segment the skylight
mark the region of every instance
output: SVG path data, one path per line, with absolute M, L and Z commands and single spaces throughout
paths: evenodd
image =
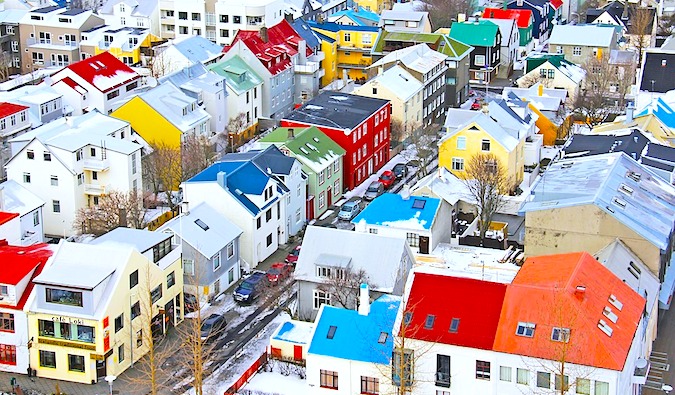
M 626 269 L 637 279 L 639 279 L 641 274 L 641 271 L 639 267 L 632 261 L 629 262 L 629 267 Z
M 615 295 L 611 294 L 608 300 L 617 310 L 621 311 L 623 306 L 622 302 L 619 301 Z
M 614 197 L 611 202 L 622 208 L 625 208 L 627 204 L 626 201 L 623 200 L 618 198 L 619 197 Z
M 456 333 L 458 332 L 458 328 L 460 321 L 460 319 L 458 318 L 452 318 L 449 331 L 451 333 Z
M 413 203 L 412 208 L 417 209 L 424 209 L 426 202 L 426 200 L 420 199 L 414 199 Z
M 611 337 L 613 332 L 613 330 L 604 320 L 600 319 L 598 323 L 598 328 L 602 330 L 607 336 Z
M 430 314 L 428 315 L 427 315 L 425 323 L 425 329 L 432 329 L 435 321 L 435 316 Z
M 608 319 L 614 323 L 616 323 L 618 318 L 618 316 L 613 312 L 611 308 L 606 306 L 603 310 L 603 315 L 607 317 Z
M 196 225 L 197 225 L 202 229 L 205 231 L 209 229 L 209 226 L 204 223 L 201 219 L 197 219 L 194 221 Z
M 641 178 L 641 175 L 642 174 L 631 171 L 629 171 L 626 176 L 636 182 L 639 182 Z
M 630 187 L 624 184 L 621 184 L 619 188 L 620 191 L 628 195 L 632 195 L 634 191 L 633 188 Z
M 336 326 L 330 326 L 328 330 L 327 337 L 329 339 L 333 339 L 336 332 L 337 328 Z
M 528 337 L 533 338 L 536 325 L 533 323 L 523 322 L 519 322 L 518 325 L 516 333 L 519 336 Z
M 554 327 L 552 331 L 551 338 L 551 340 L 561 342 L 569 342 L 570 334 L 570 329 L 566 328 Z
M 388 333 L 386 332 L 381 332 L 378 341 L 378 343 L 383 344 L 385 344 L 387 340 L 388 336 Z

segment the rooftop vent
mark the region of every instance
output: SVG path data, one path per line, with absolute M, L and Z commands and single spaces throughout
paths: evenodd
M 632 195 L 634 191 L 634 189 L 624 184 L 621 184 L 618 190 L 628 195 Z
M 604 332 L 607 336 L 611 337 L 613 332 L 613 329 L 602 319 L 600 319 L 598 323 L 598 328 Z
M 622 208 L 625 208 L 627 204 L 626 201 L 623 200 L 616 197 L 615 196 L 612 200 L 612 204 L 613 203 L 618 206 Z
M 626 176 L 636 182 L 639 182 L 641 179 L 641 175 L 642 174 L 631 171 L 629 171 Z
M 385 344 L 386 342 L 388 337 L 388 333 L 386 332 L 381 332 L 379 336 L 378 343 L 381 344 Z
M 196 219 L 194 222 L 202 229 L 205 231 L 207 231 L 209 228 L 209 226 L 200 219 Z
M 336 332 L 337 328 L 336 326 L 330 326 L 328 330 L 327 337 L 329 339 L 333 339 Z

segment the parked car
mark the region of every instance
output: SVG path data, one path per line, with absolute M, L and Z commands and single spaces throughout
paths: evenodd
M 250 304 L 261 295 L 264 290 L 269 284 L 265 272 L 260 271 L 256 271 L 248 277 L 237 287 L 233 293 L 233 297 L 235 301 L 244 304 Z
M 277 262 L 279 263 L 274 263 L 266 273 L 267 278 L 270 284 L 275 286 L 277 285 L 286 279 L 292 274 L 293 270 L 293 266 L 289 264 L 285 263 Z
M 365 194 L 364 195 L 365 200 L 370 201 L 374 200 L 377 197 L 383 194 L 384 190 L 384 186 L 381 182 L 377 181 L 373 181 L 369 186 Z
M 300 253 L 301 247 L 301 245 L 298 245 L 286 256 L 285 261 L 287 263 L 291 263 L 295 265 L 298 259 Z
M 392 171 L 390 170 L 387 170 L 383 171 L 379 178 L 379 181 L 384 187 L 386 189 L 390 188 L 395 182 L 396 181 L 396 177 Z
M 474 100 L 470 107 L 471 110 L 477 110 L 481 109 L 483 103 L 481 99 L 474 99 Z
M 360 205 L 358 201 L 348 201 L 343 204 L 338 214 L 338 219 L 342 220 L 349 221 L 356 217 L 361 211 Z
M 201 339 L 206 341 L 218 336 L 223 329 L 226 325 L 226 321 L 224 316 L 219 314 L 212 314 L 202 322 L 200 333 Z
M 183 299 L 184 303 L 184 313 L 189 313 L 194 312 L 197 308 L 197 300 L 196 296 L 188 293 L 184 293 Z
M 408 170 L 406 164 L 402 163 L 399 163 L 394 166 L 392 170 L 394 174 L 397 179 L 403 178 L 407 176 Z

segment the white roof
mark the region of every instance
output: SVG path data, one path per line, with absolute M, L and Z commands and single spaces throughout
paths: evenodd
M 6 24 L 17 23 L 17 25 L 20 21 L 28 11 L 27 10 L 13 9 L 7 9 L 0 11 L 0 23 Z
M 474 111 L 475 116 L 464 124 L 459 126 L 456 130 L 448 132 L 439 142 L 443 142 L 453 136 L 459 131 L 473 123 L 482 129 L 491 136 L 508 151 L 511 151 L 516 148 L 519 142 L 519 139 L 515 137 L 497 122 L 481 111 Z
M 44 201 L 22 186 L 14 180 L 8 180 L 0 184 L 0 187 L 2 199 L 2 207 L 2 211 L 13 213 L 18 213 L 21 217 L 44 205 Z
M 444 167 L 440 166 L 438 171 L 428 175 L 417 182 L 411 189 L 412 196 L 425 196 L 429 194 L 421 189 L 428 189 L 430 193 L 444 200 L 453 206 L 460 200 L 470 203 L 474 203 L 475 199 L 469 191 L 465 183 Z
M 411 254 L 405 238 L 386 237 L 381 235 L 314 226 L 309 226 L 306 231 L 295 271 L 295 279 L 318 283 L 324 281 L 316 273 L 316 265 L 323 263 L 329 265 L 350 265 L 353 270 L 357 271 L 363 269 L 368 275 L 375 291 L 387 293 L 394 293 L 398 287 L 402 287 L 409 268 L 401 268 L 401 261 L 404 254 Z
M 430 71 L 439 64 L 443 64 L 447 57 L 447 56 L 430 48 L 427 44 L 423 43 L 394 51 L 388 54 L 381 59 L 370 66 L 371 67 L 377 67 L 392 63 L 401 62 L 407 67 L 423 74 Z
M 221 214 L 206 203 L 201 203 L 188 212 L 172 219 L 159 228 L 158 231 L 170 230 L 177 235 L 183 240 L 209 259 L 244 232 L 241 229 Z M 198 224 L 200 220 L 207 228 L 206 230 Z
M 400 98 L 405 102 L 414 95 L 421 91 L 424 85 L 407 71 L 398 65 L 397 65 L 385 71 L 368 82 L 365 86 L 368 89 L 377 85 L 382 86 L 390 90 L 394 94 Z M 358 94 L 358 90 L 354 93 Z
M 152 89 L 142 93 L 138 97 L 159 113 L 180 130 L 185 132 L 209 120 L 211 117 L 206 111 L 196 104 L 196 99 L 189 97 L 171 83 L 164 83 Z M 196 110 L 192 111 L 188 110 L 187 115 L 183 115 L 183 108 L 190 107 L 194 102 Z
M 428 15 L 428 12 L 409 10 L 383 10 L 380 17 L 380 26 L 382 26 L 384 20 L 414 21 L 422 21 L 424 17 Z
M 487 18 L 478 18 L 481 20 L 488 21 L 493 23 L 497 25 L 499 29 L 502 36 L 502 45 L 503 47 L 508 45 L 508 41 L 507 37 L 511 35 L 513 31 L 517 31 L 516 19 L 509 19 Z
M 91 241 L 91 244 L 100 244 L 112 242 L 118 244 L 126 244 L 131 246 L 141 253 L 145 252 L 171 236 L 160 232 L 123 227 L 118 227 L 102 235 Z
M 446 114 L 446 118 L 444 124 L 444 128 L 450 132 L 455 131 L 461 126 L 465 124 L 470 120 L 476 115 L 476 111 L 466 109 L 453 108 L 449 108 Z
M 607 47 L 611 46 L 614 39 L 615 31 L 614 27 L 602 26 L 589 24 L 587 25 L 575 25 L 567 24 L 565 25 L 554 25 L 549 41 L 549 45 L 572 45 L 596 47 Z
M 98 20 L 98 24 L 103 24 L 105 20 L 93 14 L 93 11 L 62 8 L 56 8 L 50 11 L 49 12 L 48 7 L 33 9 L 21 18 L 20 23 L 21 25 L 32 26 L 41 26 L 59 28 L 66 28 L 81 29 L 90 17 Z M 35 20 L 31 19 L 31 16 L 39 16 L 43 18 L 42 20 Z M 67 19 L 71 22 L 60 22 L 63 18 Z M 47 12 L 38 12 L 42 10 Z

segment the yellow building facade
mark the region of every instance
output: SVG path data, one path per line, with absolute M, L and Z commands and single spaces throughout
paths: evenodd
M 371 48 L 377 40 L 378 32 L 378 27 L 340 25 L 335 23 L 324 22 L 326 23 L 313 23 L 309 25 L 314 30 L 327 38 L 322 38 L 322 49 L 326 56 L 324 61 L 326 73 L 322 79 L 323 86 L 343 77 L 343 70 L 347 71 L 347 76 L 352 80 L 368 79 L 369 73 L 374 74 L 367 69 L 372 63 Z M 334 39 L 334 43 L 329 42 Z
M 96 46 L 94 50 L 96 55 L 103 52 L 109 52 L 115 56 L 118 59 L 128 65 L 138 64 L 142 59 L 143 52 L 151 48 L 154 43 L 162 42 L 162 39 L 147 32 L 144 37 L 140 37 L 141 41 L 137 41 L 139 37 L 130 37 L 136 40 L 135 44 L 131 44 L 127 41 L 117 45 L 117 40 L 114 40 L 109 46 L 105 47 Z
M 182 132 L 164 117 L 141 98 L 138 96 L 133 98 L 117 109 L 110 114 L 113 117 L 129 122 L 133 130 L 141 136 L 144 140 L 150 144 L 162 144 L 174 148 L 179 149 L 180 147 Z

